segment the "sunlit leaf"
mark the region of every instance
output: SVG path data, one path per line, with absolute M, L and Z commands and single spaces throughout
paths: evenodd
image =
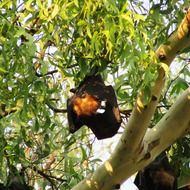
M 26 10 L 33 12 L 31 11 L 33 11 L 32 4 L 33 0 L 28 0 L 25 5 Z
M 54 4 L 52 8 L 50 9 L 52 9 L 51 14 L 51 16 L 50 16 L 52 20 L 58 13 L 59 12 L 59 8 L 57 4 Z

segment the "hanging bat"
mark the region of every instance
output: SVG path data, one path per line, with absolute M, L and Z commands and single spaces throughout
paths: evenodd
M 117 102 L 116 96 L 114 90 L 112 86 L 106 86 L 103 81 L 100 75 L 95 75 L 91 76 L 87 76 L 80 84 L 78 88 L 71 91 L 75 94 L 67 100 L 67 111 L 69 127 L 70 132 L 73 133 L 79 129 L 84 125 L 88 126 L 92 131 L 98 139 L 102 139 L 111 137 L 116 134 L 120 126 L 121 122 L 121 118 Z

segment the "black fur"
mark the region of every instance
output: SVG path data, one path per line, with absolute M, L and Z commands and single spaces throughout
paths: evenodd
M 158 156 L 153 162 L 141 171 L 139 171 L 135 179 L 135 184 L 139 189 L 140 190 L 177 190 L 177 178 L 174 169 L 171 167 L 165 152 L 164 152 Z M 166 181 L 166 183 L 163 183 L 163 181 Z M 164 178 L 164 176 L 168 176 Z

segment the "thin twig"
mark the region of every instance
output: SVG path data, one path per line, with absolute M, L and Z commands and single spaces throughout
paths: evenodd
M 67 109 L 65 109 L 57 108 L 53 106 L 48 102 L 46 102 L 46 105 L 53 111 L 57 113 L 66 113 L 67 111 Z
M 55 176 L 49 175 L 40 170 L 35 167 L 32 167 L 31 169 L 43 177 L 49 181 L 52 181 L 50 180 L 54 179 L 63 183 L 63 182 L 67 182 L 67 180 L 65 179 L 60 178 Z
M 58 72 L 58 70 L 56 69 L 51 71 L 50 71 L 44 74 L 39 74 L 41 73 L 36 72 L 36 76 L 39 77 L 43 77 L 49 75 L 51 75 Z

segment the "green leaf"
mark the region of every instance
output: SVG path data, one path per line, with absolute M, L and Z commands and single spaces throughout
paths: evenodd
M 0 73 L 3 73 L 4 74 L 8 72 L 8 70 L 7 72 L 4 68 L 0 67 Z
M 30 11 L 31 13 L 33 10 L 32 5 L 33 1 L 34 0 L 27 0 L 25 6 L 26 10 Z
M 185 79 L 179 78 L 175 81 L 175 82 L 173 87 L 171 91 L 171 94 L 178 94 L 182 91 L 187 89 L 189 86 L 187 82 L 188 81 L 183 80 Z
M 42 158 L 48 156 L 50 152 L 50 150 L 51 150 L 49 145 L 46 143 L 45 146 L 44 150 L 43 148 L 43 153 Z
M 52 6 L 51 10 L 52 9 L 50 18 L 52 19 L 58 14 L 59 10 L 59 8 L 57 4 L 52 5 Z
M 78 0 L 74 0 L 74 4 L 78 7 L 79 7 L 79 3 Z
M 81 147 L 82 155 L 82 159 L 81 160 L 83 161 L 87 159 L 87 156 L 86 151 L 81 145 L 80 149 Z
M 87 27 L 87 36 L 88 34 L 89 38 L 92 38 L 92 35 L 90 30 L 90 26 L 88 24 Z

